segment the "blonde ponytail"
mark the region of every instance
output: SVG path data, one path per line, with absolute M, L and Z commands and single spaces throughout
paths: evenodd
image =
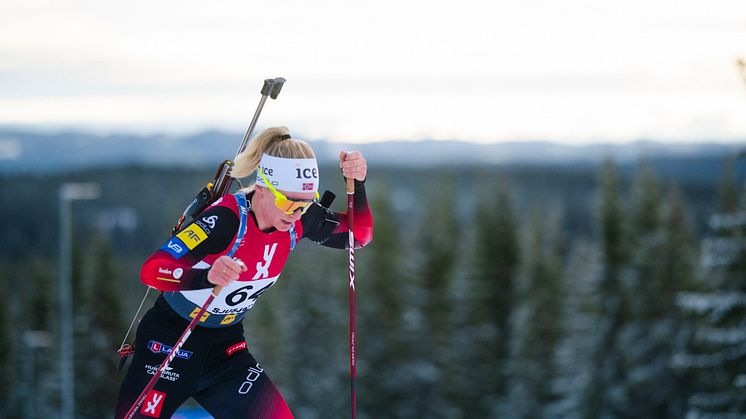
M 263 152 L 275 157 L 286 158 L 315 158 L 315 154 L 309 144 L 304 141 L 293 139 L 289 137 L 289 130 L 284 126 L 266 128 L 254 137 L 244 151 L 236 157 L 231 173 L 232 178 L 244 178 L 255 172 L 263 154 Z

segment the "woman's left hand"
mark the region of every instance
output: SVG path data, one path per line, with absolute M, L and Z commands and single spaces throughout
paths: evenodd
M 366 161 L 359 151 L 352 151 L 348 152 L 342 151 L 339 156 L 340 162 L 340 168 L 342 169 L 342 173 L 345 178 L 352 178 L 362 182 L 366 179 L 367 171 L 367 166 Z

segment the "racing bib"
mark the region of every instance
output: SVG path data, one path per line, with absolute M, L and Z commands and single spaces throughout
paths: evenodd
M 259 296 L 267 290 L 277 281 L 278 277 L 249 281 L 235 281 L 224 287 L 220 294 L 214 299 L 207 312 L 213 314 L 221 315 L 236 314 L 240 314 L 245 312 L 252 308 Z M 204 303 L 213 289 L 200 289 L 202 290 L 184 291 L 180 292 L 185 298 L 198 306 Z

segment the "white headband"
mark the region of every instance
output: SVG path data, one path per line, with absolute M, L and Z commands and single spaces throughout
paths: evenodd
M 257 171 L 256 185 L 267 186 L 262 176 L 262 173 L 275 189 L 291 192 L 317 192 L 319 187 L 319 176 L 316 158 L 305 159 L 293 158 L 278 158 L 264 153 L 260 161 Z

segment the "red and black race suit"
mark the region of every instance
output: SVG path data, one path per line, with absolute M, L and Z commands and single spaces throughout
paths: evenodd
M 274 385 L 246 349 L 241 321 L 260 296 L 277 281 L 290 252 L 298 240 L 306 238 L 328 247 L 343 249 L 348 246 L 348 231 L 347 214 L 329 211 L 316 203 L 288 231 L 259 231 L 253 212 L 248 207 L 244 218 L 246 231 L 232 257 L 239 259 L 249 268 L 237 280 L 226 286 L 200 319 L 199 324 L 175 359 L 169 370 L 164 372 L 138 414 L 142 417 L 169 417 L 186 398 L 192 396 L 216 418 L 260 418 L 279 419 L 292 418 L 290 411 Z M 163 291 L 138 328 L 134 358 L 120 390 L 117 418 L 125 414 L 210 293 L 213 286 L 207 280 L 207 272 L 216 259 L 231 252 L 236 240 L 242 214 L 235 196 L 226 195 L 214 203 L 192 223 L 170 239 L 144 262 L 141 272 L 141 282 Z M 356 248 L 366 245 L 372 238 L 372 219 L 363 183 L 356 181 L 353 230 Z

